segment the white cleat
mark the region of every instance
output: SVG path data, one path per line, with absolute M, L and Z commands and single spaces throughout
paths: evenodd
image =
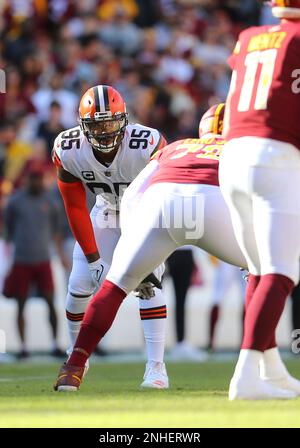
M 300 381 L 290 375 L 283 361 L 282 361 L 278 347 L 274 347 L 265 351 L 261 360 L 259 364 L 260 374 L 260 378 L 272 386 L 281 388 L 293 391 L 300 397 Z
M 261 377 L 261 378 L 265 383 L 277 388 L 286 389 L 284 390 L 293 391 L 298 396 L 300 396 L 300 381 L 288 374 L 281 378 L 273 378 Z
M 69 386 L 65 385 L 67 386 L 59 386 L 57 390 L 59 391 L 57 392 L 74 392 L 78 391 L 78 387 L 73 386 Z
M 143 381 L 140 386 L 142 388 L 165 389 L 169 389 L 169 381 L 165 365 L 164 363 L 155 362 L 151 362 L 146 364 L 146 368 L 144 376 Z
M 238 400 L 259 400 L 282 399 L 291 399 L 297 396 L 296 392 L 290 390 L 282 389 L 271 384 L 259 378 L 251 379 L 247 378 L 245 381 L 245 379 L 237 378 L 233 377 L 230 383 L 229 392 L 229 401 Z

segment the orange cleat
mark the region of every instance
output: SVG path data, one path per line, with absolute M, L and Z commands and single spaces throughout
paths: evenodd
M 65 392 L 74 392 L 78 390 L 82 382 L 85 371 L 85 367 L 68 366 L 64 363 L 61 368 L 56 382 L 54 386 L 54 391 Z

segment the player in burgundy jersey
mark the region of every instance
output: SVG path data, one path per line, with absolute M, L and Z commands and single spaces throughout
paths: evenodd
M 250 273 L 246 296 L 246 310 L 243 341 L 239 359 L 230 386 L 229 399 L 265 399 L 281 397 L 281 389 L 290 389 L 292 385 L 284 365 L 279 366 L 275 337 L 275 331 L 287 297 L 299 280 L 300 228 L 300 128 L 299 123 L 300 103 L 294 83 L 300 60 L 300 0 L 280 0 L 272 2 L 273 14 L 282 19 L 279 25 L 250 28 L 242 32 L 229 62 L 233 70 L 231 86 L 226 105 L 224 136 L 228 142 L 225 146 L 220 159 L 220 186 L 229 208 L 237 241 L 246 259 Z M 260 378 L 258 367 L 262 356 L 270 361 L 264 373 L 265 381 Z

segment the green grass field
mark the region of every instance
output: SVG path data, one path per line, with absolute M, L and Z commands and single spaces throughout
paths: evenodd
M 93 365 L 80 391 L 73 394 L 54 393 L 52 387 L 59 365 L 35 364 L 22 364 L 0 365 L 0 427 L 187 427 L 300 427 L 300 398 L 289 401 L 229 402 L 227 398 L 227 388 L 233 369 L 233 362 L 210 362 L 202 364 L 168 364 L 168 372 L 172 382 L 170 390 L 138 390 L 144 367 L 141 363 L 130 364 L 111 364 Z M 294 360 L 287 363 L 291 372 L 300 378 L 300 362 Z

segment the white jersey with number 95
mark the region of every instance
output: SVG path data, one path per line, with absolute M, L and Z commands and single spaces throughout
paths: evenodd
M 113 162 L 107 166 L 101 163 L 95 158 L 92 147 L 81 130 L 80 126 L 69 129 L 59 134 L 54 143 L 53 156 L 56 165 L 60 166 L 83 182 L 91 192 L 97 196 L 96 205 L 104 209 L 115 211 L 119 210 L 119 204 L 124 191 L 146 165 L 149 161 L 151 156 L 156 149 L 161 146 L 163 138 L 158 130 L 138 124 L 129 124 L 126 128 L 125 134 Z

